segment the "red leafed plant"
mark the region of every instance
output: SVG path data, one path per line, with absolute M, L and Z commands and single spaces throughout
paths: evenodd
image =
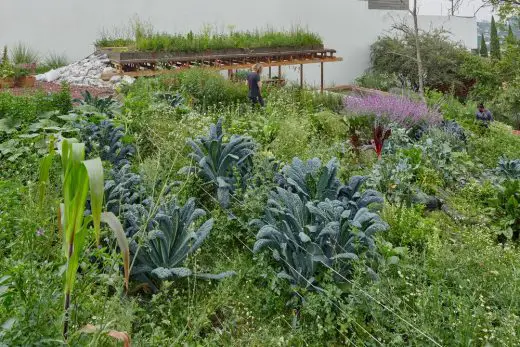
M 373 135 L 372 144 L 375 151 L 378 157 L 378 159 L 381 159 L 382 155 L 382 151 L 384 144 L 385 140 L 386 140 L 390 137 L 391 133 L 391 129 L 386 127 L 382 124 L 378 122 L 377 121 L 374 125 L 373 130 Z

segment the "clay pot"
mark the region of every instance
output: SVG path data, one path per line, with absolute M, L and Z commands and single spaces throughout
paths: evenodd
M 0 89 L 6 88 L 10 88 L 14 87 L 15 83 L 15 79 L 11 77 L 7 77 L 9 78 L 0 79 Z
M 26 88 L 30 88 L 34 87 L 35 83 L 35 76 L 24 76 L 16 79 L 15 84 L 16 87 Z

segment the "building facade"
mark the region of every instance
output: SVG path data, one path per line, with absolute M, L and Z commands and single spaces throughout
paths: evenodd
M 93 51 L 93 43 L 102 31 L 124 26 L 136 15 L 143 20 L 151 22 L 158 31 L 183 32 L 200 30 L 205 24 L 226 32 L 231 26 L 236 30 L 252 30 L 258 28 L 290 29 L 293 25 L 304 26 L 322 36 L 326 47 L 336 49 L 344 62 L 325 64 L 326 85 L 350 83 L 369 67 L 370 45 L 381 35 L 388 33 L 393 24 L 404 21 L 413 23 L 404 0 L 322 0 L 318 2 L 306 0 L 265 0 L 257 3 L 240 0 L 224 0 L 220 1 L 202 0 L 179 1 L 165 0 L 92 0 L 86 1 L 52 0 L 39 1 L 29 0 L 2 0 L 0 7 L 0 45 L 12 45 L 20 41 L 37 50 L 43 55 L 49 52 L 64 53 L 71 59 L 81 59 Z M 452 39 L 462 43 L 469 49 L 477 48 L 477 34 L 476 19 L 470 18 L 431 16 L 419 16 L 420 29 L 426 30 L 442 27 L 451 33 Z M 319 82 L 320 71 L 319 64 L 304 65 L 306 83 L 316 86 Z M 297 79 L 300 73 L 289 67 L 284 67 L 283 73 L 289 78 Z

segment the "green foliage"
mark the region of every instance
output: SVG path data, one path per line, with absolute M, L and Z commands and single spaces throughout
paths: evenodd
M 81 106 L 79 109 L 83 112 L 96 112 L 105 114 L 111 117 L 113 117 L 115 113 L 119 113 L 121 105 L 119 105 L 117 101 L 113 99 L 112 95 L 105 97 L 92 96 L 88 90 L 81 93 L 83 99 L 75 99 L 74 102 L 78 102 Z
M 213 31 L 208 26 L 199 34 L 195 34 L 191 31 L 185 35 L 177 34 L 158 33 L 149 25 L 136 21 L 133 25 L 133 35 L 136 37 L 134 41 L 125 37 L 117 37 L 103 33 L 101 38 L 95 42 L 96 46 L 103 47 L 122 47 L 131 46 L 140 51 L 188 52 L 188 53 L 239 48 L 250 49 L 268 47 L 304 47 L 322 45 L 322 39 L 316 34 L 299 27 L 295 27 L 289 31 L 283 32 L 278 32 L 271 29 L 242 32 L 234 31 L 227 33 Z
M 500 47 L 500 42 L 494 17 L 493 15 L 491 20 L 490 37 L 490 54 L 491 58 L 498 60 L 500 60 L 501 56 Z
M 514 158 L 518 156 L 518 149 L 520 145 L 520 136 L 513 134 L 511 127 L 498 122 L 495 122 L 489 126 L 489 130 L 481 134 L 470 137 L 468 143 L 468 154 L 475 159 L 474 160 L 482 163 L 487 168 L 495 168 L 500 158 L 503 157 Z
M 509 44 L 513 44 L 517 43 L 517 40 L 512 30 L 511 25 L 508 25 L 508 34 L 506 38 L 506 43 Z
M 482 33 L 481 36 L 480 45 L 480 49 L 479 53 L 481 57 L 488 57 L 488 51 L 486 42 Z
M 46 57 L 45 56 L 44 62 L 43 64 L 45 68 L 50 69 L 55 69 L 68 65 L 69 61 L 69 60 L 65 54 L 51 53 Z
M 519 180 L 520 178 L 520 159 L 512 160 L 508 160 L 504 158 L 500 158 L 499 164 L 496 170 L 497 174 L 507 179 L 514 179 Z
M 14 46 L 11 50 L 11 60 L 15 65 L 28 64 L 36 64 L 39 59 L 37 52 L 32 49 L 28 46 L 20 42 Z
M 102 213 L 103 189 L 103 168 L 100 158 L 85 160 L 85 144 L 65 139 L 62 144 L 61 154 L 62 168 L 63 201 L 60 205 L 59 210 L 60 218 L 58 228 L 63 231 L 63 249 L 67 258 L 64 290 L 65 294 L 65 316 L 63 332 L 64 338 L 68 339 L 69 310 L 73 288 L 80 261 L 80 256 L 84 248 L 88 232 L 88 226 L 92 222 L 94 226 L 95 236 L 98 245 L 100 237 L 100 226 L 102 221 L 108 224 L 116 236 L 123 257 L 126 282 L 126 288 L 128 288 L 129 266 L 129 250 L 128 243 L 120 223 L 112 213 Z M 53 145 L 47 157 L 42 162 L 40 168 L 40 187 L 48 186 L 50 164 L 55 156 Z M 91 216 L 85 217 L 84 213 L 88 194 L 90 194 Z M 44 189 L 40 189 L 40 200 L 43 207 L 44 195 Z
M 14 68 L 11 63 L 9 59 L 8 54 L 7 46 L 4 46 L 3 54 L 2 58 L 2 62 L 0 65 L 0 77 L 1 79 L 8 78 L 14 76 Z
M 241 83 L 234 83 L 228 80 L 218 73 L 212 70 L 200 68 L 202 69 L 189 69 L 180 72 L 170 79 L 165 79 L 164 83 L 171 88 L 179 90 L 183 93 L 187 94 L 193 98 L 194 103 L 205 111 L 209 105 L 229 105 L 239 102 L 243 102 L 247 100 L 247 86 Z
M 401 85 L 396 75 L 391 73 L 381 72 L 382 73 L 377 72 L 367 71 L 361 76 L 356 79 L 356 84 L 362 87 L 380 90 L 385 91 L 389 91 L 390 89 L 400 87 Z
M 195 208 L 195 199 L 191 199 L 183 206 L 179 206 L 175 200 L 162 206 L 154 219 L 155 226 L 145 238 L 145 244 L 139 246 L 135 243 L 131 244 L 134 260 L 131 275 L 139 281 L 147 281 L 151 286 L 155 287 L 154 283 L 161 282 L 194 275 L 201 278 L 220 279 L 230 276 L 232 272 L 222 273 L 218 275 L 202 274 L 195 274 L 188 268 L 182 267 L 188 256 L 197 251 L 209 234 L 213 226 L 213 219 L 209 219 L 197 228 L 193 228 L 196 220 L 205 215 L 205 211 Z
M 250 138 L 234 135 L 232 135 L 227 143 L 224 142 L 224 134 L 222 130 L 222 120 L 220 119 L 216 124 L 211 125 L 208 137 L 200 137 L 195 140 L 190 140 L 189 143 L 193 150 L 190 156 L 197 166 L 193 167 L 186 167 L 182 169 L 182 173 L 189 173 L 196 172 L 206 182 L 211 184 L 216 191 L 218 200 L 222 207 L 227 208 L 231 202 L 231 196 L 241 183 L 244 188 L 252 167 L 252 157 L 254 153 L 255 144 Z
M 336 176 L 337 168 L 335 161 L 331 161 L 324 167 L 318 159 L 309 160 L 306 164 L 296 157 L 292 164 L 284 167 L 282 176 L 276 179 L 280 187 L 271 193 L 262 219 L 252 221 L 259 229 L 253 251 L 258 252 L 267 247 L 273 252 L 274 259 L 279 262 L 283 270 L 276 276 L 289 280 L 291 285 L 314 290 L 323 290 L 317 286 L 324 268 L 334 268 L 338 282 L 343 282 L 345 276 L 350 276 L 353 269 L 351 262 L 358 260 L 360 255 L 366 253 L 375 259 L 379 258 L 373 238 L 374 233 L 386 230 L 386 225 L 377 214 L 370 212 L 367 208 L 374 203 L 381 203 L 382 199 L 376 192 L 369 190 L 362 193 L 360 189 L 364 181 L 363 177 L 353 177 L 347 186 L 342 186 Z M 371 267 L 366 267 L 370 274 L 374 273 Z
M 446 91 L 461 88 L 466 82 L 464 77 L 461 73 L 460 67 L 469 54 L 464 48 L 449 41 L 445 33 L 437 31 L 422 33 L 419 38 L 424 72 L 424 87 Z M 417 66 L 415 56 L 415 36 L 412 32 L 405 34 L 403 38 L 388 36 L 380 37 L 371 47 L 371 68 L 374 73 L 398 76 L 401 86 L 408 86 L 414 89 L 418 86 Z
M 509 240 L 517 241 L 520 237 L 520 180 L 516 179 L 508 179 L 498 186 L 497 196 L 489 200 L 489 205 L 494 211 L 494 216 L 497 220 L 498 230 L 496 231 L 499 242 L 505 242 Z

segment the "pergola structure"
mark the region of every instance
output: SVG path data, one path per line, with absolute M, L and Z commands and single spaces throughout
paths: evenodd
M 151 76 L 171 74 L 184 69 L 196 67 L 203 67 L 218 70 L 227 70 L 230 77 L 238 69 L 249 69 L 254 63 L 259 63 L 268 68 L 269 77 L 271 80 L 273 67 L 278 67 L 278 78 L 281 80 L 282 66 L 300 65 L 300 83 L 302 87 L 304 79 L 303 64 L 321 64 L 321 92 L 324 88 L 324 63 L 342 61 L 343 59 L 335 55 L 336 50 L 319 47 L 310 49 L 281 49 L 283 48 L 246 50 L 239 49 L 210 53 L 188 54 L 174 54 L 162 52 L 132 52 L 116 51 L 102 48 L 101 52 L 106 53 L 117 72 L 106 73 L 101 76 L 103 80 L 108 80 L 114 76 L 120 76 L 127 75 L 133 77 Z

